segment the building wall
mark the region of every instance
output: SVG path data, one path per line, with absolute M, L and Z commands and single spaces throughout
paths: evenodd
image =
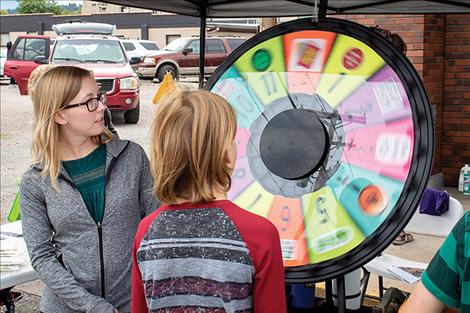
M 137 28 L 129 29 L 121 29 L 117 28 L 115 32 L 116 37 L 117 36 L 126 38 L 131 39 L 141 39 L 141 29 Z
M 155 41 L 159 47 L 163 47 L 167 44 L 166 40 L 168 35 L 180 35 L 181 38 L 186 37 L 199 36 L 200 32 L 199 33 L 199 28 L 181 28 L 177 29 L 173 28 L 150 28 L 149 31 L 149 40 Z M 249 38 L 255 34 L 253 33 L 246 33 L 230 32 L 218 31 L 214 33 L 208 33 L 207 36 L 241 36 L 239 37 Z
M 197 27 L 194 27 L 190 28 L 178 28 L 180 29 L 174 28 L 153 28 L 149 29 L 149 40 L 155 41 L 159 47 L 162 47 L 166 45 L 166 36 L 169 35 L 181 35 L 181 37 L 185 37 L 198 36 L 199 34 L 199 28 Z
M 17 39 L 16 38 L 22 35 L 26 35 L 28 33 L 26 32 L 10 32 L 9 35 L 10 41 L 13 42 Z
M 446 183 L 453 186 L 457 184 L 459 172 L 460 168 L 466 163 L 470 163 L 470 14 L 464 15 L 447 15 L 445 27 L 446 34 L 445 39 L 445 49 L 444 53 L 445 59 L 444 99 L 443 116 L 443 123 L 442 166 L 442 171 L 445 175 Z
M 209 32 L 208 31 L 207 36 L 223 36 L 242 37 L 248 39 L 255 35 L 255 33 L 244 32 L 226 31 L 218 30 L 220 31 L 213 32 Z
M 148 12 L 152 12 L 152 10 L 141 9 L 137 8 L 129 7 L 125 7 L 118 5 L 92 1 L 88 0 L 84 0 L 83 2 L 81 14 L 92 14 L 115 13 L 125 13 Z
M 51 30 L 53 25 L 66 22 L 71 19 L 79 19 L 88 22 L 97 22 L 102 23 L 115 24 L 118 29 L 141 29 L 142 25 L 146 25 L 149 28 L 172 28 L 174 29 L 199 27 L 200 21 L 198 18 L 178 15 L 157 15 L 150 13 L 118 13 L 116 14 L 104 14 L 82 15 L 64 15 L 42 14 L 29 14 L 7 15 L 2 16 L 0 20 L 0 33 L 5 34 L 16 32 L 38 32 L 39 28 L 45 31 Z
M 433 164 L 433 173 L 442 172 L 442 139 L 443 107 L 444 107 L 443 96 L 444 71 L 445 23 L 445 15 L 424 15 L 423 34 L 423 68 L 421 76 L 424 84 L 431 104 L 435 113 L 435 150 Z M 448 183 L 450 182 L 447 173 L 443 173 Z

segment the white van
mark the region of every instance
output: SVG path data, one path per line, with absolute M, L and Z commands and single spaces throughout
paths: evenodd
M 121 43 L 123 44 L 125 51 L 129 59 L 133 57 L 138 57 L 142 59 L 146 56 L 154 53 L 159 50 L 158 46 L 155 42 L 148 40 L 139 40 L 125 39 L 121 39 Z

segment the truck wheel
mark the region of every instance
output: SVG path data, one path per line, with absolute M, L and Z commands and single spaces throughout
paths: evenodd
M 135 124 L 139 121 L 140 113 L 140 102 L 135 109 L 133 109 L 129 110 L 124 113 L 124 119 L 127 124 Z
M 168 72 L 170 72 L 173 78 L 176 79 L 177 79 L 178 74 L 176 68 L 172 65 L 168 64 L 164 64 L 158 69 L 157 74 L 157 78 L 159 82 L 162 82 L 165 74 Z

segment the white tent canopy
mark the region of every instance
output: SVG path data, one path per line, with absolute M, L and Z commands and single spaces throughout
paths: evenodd
M 325 14 L 412 14 L 435 13 L 470 13 L 470 0 L 253 0 L 131 0 L 98 0 L 102 2 L 117 4 L 123 6 L 136 7 L 168 12 L 197 17 L 222 17 L 226 18 L 243 17 L 300 16 L 313 15 L 315 6 Z M 203 8 L 207 9 L 204 16 Z

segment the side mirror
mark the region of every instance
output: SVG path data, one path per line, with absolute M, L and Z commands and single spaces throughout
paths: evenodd
M 182 53 L 184 54 L 182 55 L 186 55 L 193 52 L 193 49 L 191 48 L 185 48 Z
M 142 63 L 142 59 L 139 57 L 132 57 L 129 61 L 130 65 L 141 63 Z
M 38 64 L 48 64 L 49 62 L 48 63 L 48 58 L 44 56 L 37 56 L 34 58 L 34 62 Z

